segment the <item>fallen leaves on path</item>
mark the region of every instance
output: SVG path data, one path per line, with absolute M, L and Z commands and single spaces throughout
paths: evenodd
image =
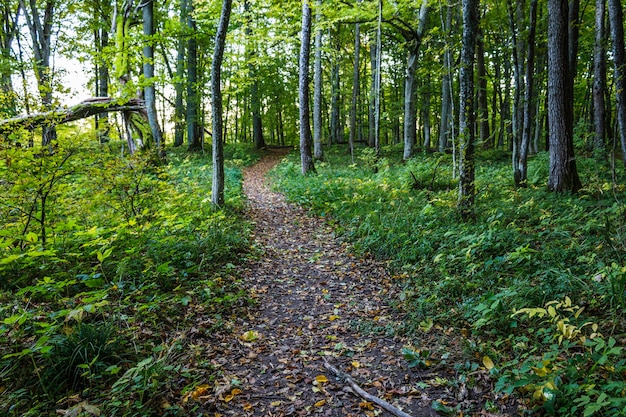
M 392 330 L 401 319 L 387 303 L 394 281 L 382 263 L 367 258 L 358 259 L 348 252 L 346 244 L 337 241 L 332 230 L 322 219 L 310 216 L 302 209 L 286 202 L 281 195 L 270 190 L 265 181 L 265 174 L 285 154 L 274 151 L 244 172 L 244 190 L 249 199 L 248 218 L 255 223 L 254 239 L 259 255 L 243 263 L 241 272 L 250 293 L 258 302 L 247 316 L 237 318 L 232 333 L 208 347 L 206 354 L 222 378 L 213 383 L 211 389 L 203 384 L 185 397 L 189 401 L 198 401 L 206 415 L 235 416 L 368 416 L 389 415 L 377 406 L 353 394 L 349 388 L 334 376 L 325 373 L 324 358 L 347 374 L 365 390 L 415 417 L 440 415 L 429 406 L 435 398 L 444 403 L 455 401 L 454 394 L 443 385 L 427 382 L 439 378 L 446 382 L 445 376 L 410 369 L 401 351 L 407 342 L 394 335 Z M 365 333 L 360 330 L 359 323 L 370 323 L 383 331 Z

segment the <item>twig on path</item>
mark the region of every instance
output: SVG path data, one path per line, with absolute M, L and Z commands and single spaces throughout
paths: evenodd
M 330 364 L 324 358 L 324 367 L 333 373 L 338 378 L 345 381 L 350 387 L 355 394 L 357 394 L 366 400 L 376 404 L 397 417 L 411 417 L 410 415 L 404 412 L 387 402 L 379 398 L 368 393 L 364 390 L 347 374 L 338 370 Z

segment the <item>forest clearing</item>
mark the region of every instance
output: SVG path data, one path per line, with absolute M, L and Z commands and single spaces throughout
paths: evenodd
M 623 3 L 618 0 L 451 0 L 447 1 L 327 0 L 165 0 L 2 0 L 0 40 L 0 416 L 170 416 L 626 416 L 626 87 Z

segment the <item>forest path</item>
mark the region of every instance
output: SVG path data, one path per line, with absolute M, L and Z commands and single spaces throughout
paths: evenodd
M 335 367 L 351 375 L 356 383 L 373 395 L 382 398 L 414 417 L 439 415 L 430 408 L 431 397 L 415 386 L 420 380 L 402 356 L 403 340 L 393 335 L 391 330 L 400 319 L 387 302 L 393 279 L 381 263 L 370 259 L 356 258 L 348 252 L 346 246 L 336 240 L 332 230 L 322 219 L 310 216 L 305 210 L 285 202 L 283 196 L 269 190 L 264 175 L 285 156 L 285 150 L 271 150 L 257 164 L 244 171 L 244 190 L 249 200 L 247 216 L 255 224 L 253 238 L 260 255 L 241 266 L 246 287 L 258 303 L 249 310 L 248 316 L 238 318 L 232 333 L 217 349 L 214 361 L 224 377 L 216 381 L 214 407 L 217 415 L 256 416 L 374 416 L 391 414 L 353 394 L 324 367 L 324 357 Z

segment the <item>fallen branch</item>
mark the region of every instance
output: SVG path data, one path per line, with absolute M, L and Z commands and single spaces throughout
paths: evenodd
M 324 358 L 324 364 L 325 368 L 332 372 L 338 378 L 342 380 L 349 385 L 353 392 L 368 401 L 376 404 L 390 413 L 398 417 L 411 417 L 410 415 L 404 412 L 387 402 L 379 398 L 368 393 L 364 390 L 347 374 L 330 365 Z
M 46 112 L 14 117 L 9 119 L 0 120 L 0 134 L 7 134 L 17 129 L 22 128 L 31 130 L 43 124 L 54 125 L 61 124 L 85 118 L 103 113 L 117 111 L 140 112 L 145 111 L 145 106 L 143 100 L 137 99 L 133 99 L 122 102 L 118 99 L 107 97 L 97 97 L 89 99 L 70 107 L 60 108 Z

